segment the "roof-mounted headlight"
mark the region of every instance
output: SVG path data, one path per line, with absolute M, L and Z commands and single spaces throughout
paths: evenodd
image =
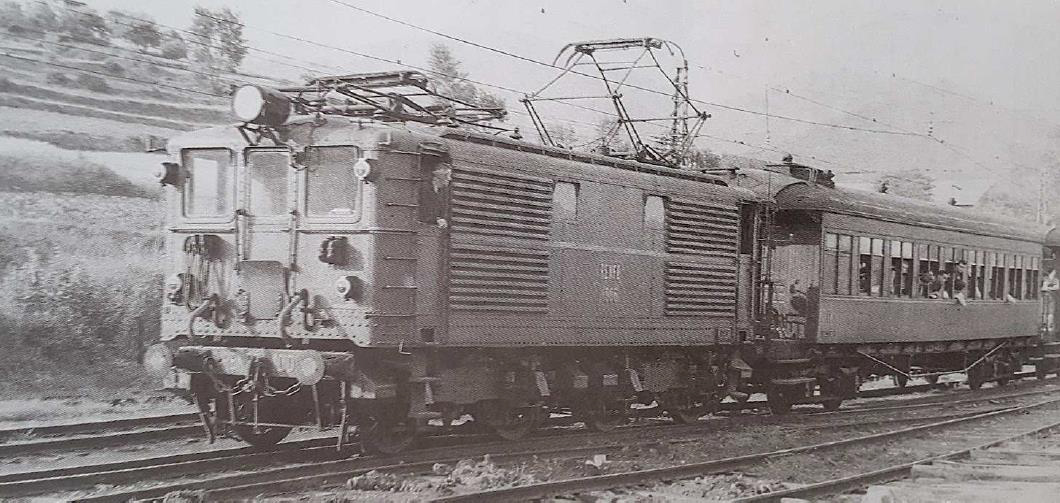
M 234 92 L 232 102 L 232 109 L 237 118 L 244 122 L 273 126 L 280 126 L 286 121 L 290 113 L 291 107 L 290 99 L 279 91 L 255 85 L 244 85 Z

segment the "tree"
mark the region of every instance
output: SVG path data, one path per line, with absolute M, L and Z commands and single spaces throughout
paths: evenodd
M 625 129 L 619 123 L 617 117 L 604 117 L 597 123 L 595 132 L 599 140 L 598 146 L 605 155 L 609 153 L 622 153 L 629 152 L 631 149 Z
M 0 25 L 11 27 L 22 27 L 27 24 L 27 17 L 22 8 L 22 5 L 11 0 L 6 0 L 0 4 Z
M 180 33 L 174 30 L 170 30 L 163 38 L 161 45 L 161 53 L 162 57 L 173 60 L 185 59 L 188 55 L 187 45 Z
M 38 31 L 49 32 L 59 31 L 60 26 L 60 22 L 58 17 L 48 4 L 41 2 L 36 2 L 30 5 L 31 10 L 29 14 L 31 27 Z
M 450 97 L 481 107 L 498 108 L 503 111 L 507 109 L 505 103 L 501 98 L 482 90 L 467 80 L 469 74 L 461 69 L 462 63 L 455 58 L 447 45 L 439 43 L 431 45 L 428 63 L 435 89 L 441 95 Z M 436 100 L 441 104 L 451 104 L 445 100 Z
M 193 53 L 194 60 L 209 68 L 221 67 L 230 71 L 234 71 L 238 68 L 248 52 L 246 41 L 242 36 L 243 25 L 237 15 L 227 7 L 217 10 L 212 10 L 201 7 L 196 7 L 194 20 L 190 30 L 197 39 L 197 43 Z
M 691 167 L 697 170 L 715 170 L 720 168 L 721 158 L 706 148 L 700 148 L 692 147 L 688 154 Z
M 550 124 L 546 124 L 546 128 L 549 135 L 556 146 L 563 148 L 572 149 L 579 140 L 578 132 L 569 123 L 554 123 Z
M 68 35 L 70 39 L 81 42 L 105 45 L 109 44 L 110 36 L 110 30 L 107 22 L 93 9 L 84 6 L 81 10 L 69 10 L 64 13 L 60 25 L 60 30 Z
M 919 171 L 908 169 L 881 176 L 876 183 L 878 192 L 909 198 L 927 201 L 931 201 L 934 184 L 931 178 Z
M 124 38 L 140 48 L 141 52 L 146 52 L 149 48 L 158 47 L 161 43 L 162 37 L 155 22 L 151 20 L 140 20 L 133 23 L 131 27 L 122 34 Z

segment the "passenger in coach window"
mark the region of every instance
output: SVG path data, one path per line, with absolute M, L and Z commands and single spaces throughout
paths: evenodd
M 1047 331 L 1052 334 L 1055 330 L 1055 324 L 1054 319 L 1057 299 L 1060 294 L 1060 277 L 1058 277 L 1055 269 L 1050 267 L 1046 276 L 1044 277 L 1041 289 L 1043 293 L 1042 297 L 1044 305 L 1044 312 Z
M 935 278 L 930 287 L 931 294 L 930 292 L 929 298 L 936 299 L 949 299 L 948 287 L 951 285 L 951 272 L 943 270 Z
M 936 281 L 935 276 L 931 270 L 926 270 L 920 275 L 919 279 L 922 298 L 937 298 L 937 294 L 933 297 L 932 288 Z
M 955 269 L 953 279 L 953 298 L 961 305 L 966 305 L 966 295 L 965 290 L 967 286 L 966 277 L 967 279 L 968 263 L 964 260 L 960 260 Z

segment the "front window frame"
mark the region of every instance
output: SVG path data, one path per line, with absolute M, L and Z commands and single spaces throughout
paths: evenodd
M 180 192 L 180 215 L 186 221 L 206 223 L 228 223 L 234 221 L 236 209 L 240 207 L 240 192 L 238 188 L 238 171 L 239 165 L 236 152 L 228 147 L 194 147 L 180 149 L 180 158 L 181 168 L 184 173 L 184 178 Z M 228 164 L 230 175 L 228 181 L 228 193 L 230 197 L 228 204 L 228 211 L 223 214 L 213 215 L 195 215 L 189 213 L 189 198 L 194 190 L 191 186 L 194 182 L 195 173 L 193 164 L 190 172 L 187 160 L 189 154 L 203 151 L 222 151 L 228 153 Z
M 315 149 L 338 148 L 347 148 L 352 149 L 354 154 L 352 162 L 355 163 L 366 154 L 361 147 L 353 144 L 323 144 L 306 147 L 302 152 L 303 166 L 300 170 L 299 183 L 299 211 L 305 223 L 310 225 L 315 224 L 357 224 L 362 220 L 364 213 L 365 186 L 367 182 L 363 179 L 357 179 L 355 204 L 350 214 L 337 215 L 310 214 L 310 199 L 312 195 L 310 189 L 310 178 L 313 169 L 309 166 L 310 150 Z

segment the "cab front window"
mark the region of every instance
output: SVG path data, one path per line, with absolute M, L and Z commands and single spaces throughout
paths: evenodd
M 356 174 L 354 167 L 359 158 L 358 148 L 350 146 L 329 146 L 306 148 L 306 170 L 308 175 L 306 194 L 307 215 L 313 217 L 350 218 L 358 215 L 361 180 Z
M 234 181 L 231 150 L 225 149 L 195 149 L 182 152 L 182 162 L 186 176 L 183 195 L 184 215 L 188 217 L 222 217 L 229 216 L 233 210 Z

